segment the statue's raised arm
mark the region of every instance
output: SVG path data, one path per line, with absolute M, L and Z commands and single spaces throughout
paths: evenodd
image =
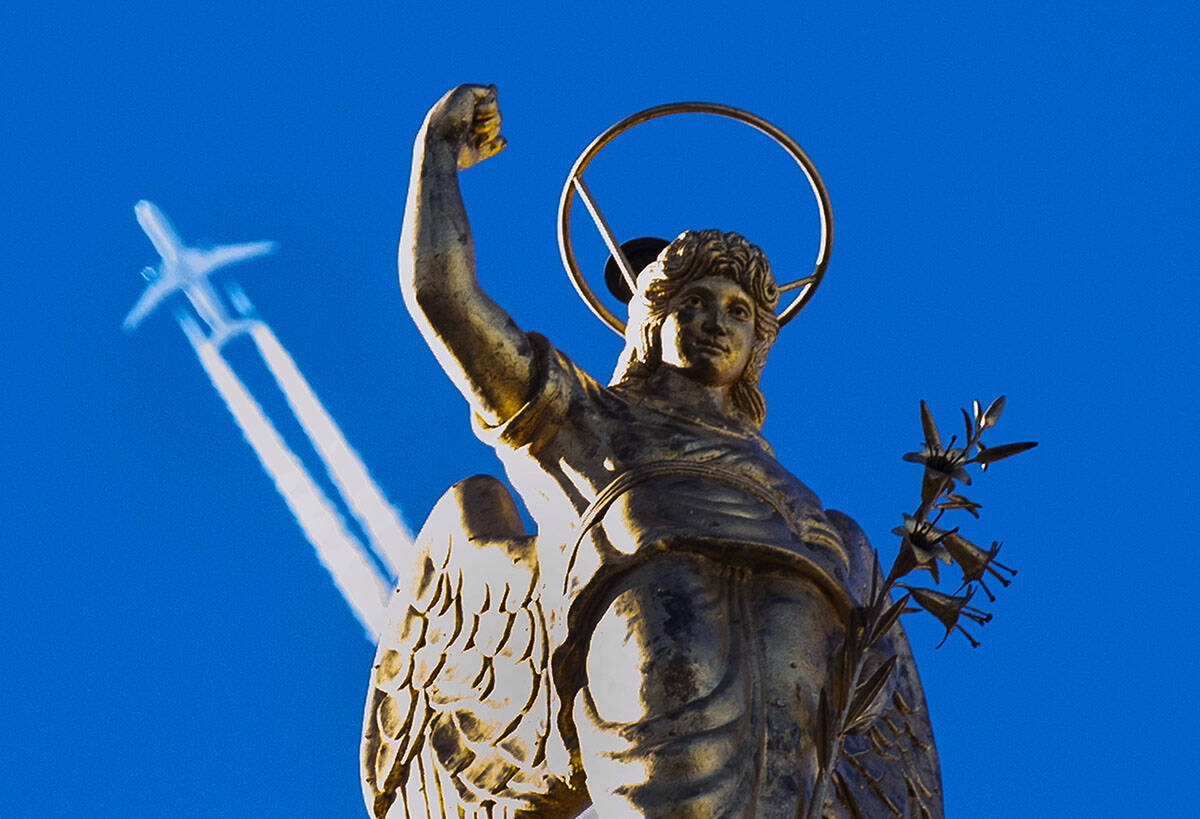
M 480 289 L 457 173 L 503 149 L 495 88 L 460 85 L 431 108 L 417 138 L 399 261 L 405 303 L 438 360 L 477 413 L 473 431 L 496 452 L 537 529 L 528 533 L 509 488 L 491 476 L 473 476 L 457 483 L 433 507 L 414 542 L 412 572 L 401 573 L 371 672 L 363 724 L 362 777 L 365 801 L 375 818 L 576 819 L 589 804 L 602 819 L 633 817 L 837 817 L 941 816 L 940 772 L 920 683 L 898 616 L 910 604 L 965 605 L 968 596 L 935 598 L 918 589 L 893 602 L 873 549 L 851 518 L 823 507 L 817 495 L 781 464 L 760 432 L 767 406 L 758 381 L 780 327 L 778 286 L 764 252 L 739 234 L 716 229 L 684 231 L 649 254 L 625 252 L 631 275 L 624 348 L 609 384 L 599 382 L 545 338 L 524 332 Z M 927 432 L 926 466 L 950 463 L 934 432 Z M 936 570 L 933 544 L 910 516 L 925 564 Z M 981 551 L 971 562 L 977 577 L 991 558 Z
M 499 132 L 501 120 L 494 86 L 462 85 L 448 92 L 429 111 L 415 142 L 411 178 L 398 259 L 400 281 L 407 308 L 444 370 L 485 423 L 496 424 L 510 417 L 526 400 L 531 376 L 531 349 L 526 337 L 509 316 L 481 290 L 476 279 L 473 242 L 458 184 L 457 172 L 497 154 L 506 144 Z

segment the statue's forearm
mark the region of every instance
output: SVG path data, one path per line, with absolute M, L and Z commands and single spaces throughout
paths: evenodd
M 428 127 L 423 127 L 416 140 L 399 258 L 401 281 L 405 293 L 421 297 L 437 294 L 452 286 L 458 288 L 475 284 L 473 243 L 459 188 L 454 150 L 448 143 L 428 134 Z
M 399 255 L 400 282 L 408 310 L 447 374 L 484 420 L 497 424 L 511 416 L 528 398 L 531 354 L 527 339 L 508 315 L 480 289 L 475 274 L 473 241 L 458 185 L 456 156 L 453 146 L 422 129 L 415 146 L 412 174 Z

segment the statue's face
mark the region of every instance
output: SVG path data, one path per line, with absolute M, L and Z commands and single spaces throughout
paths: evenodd
M 661 364 L 673 367 L 706 386 L 728 387 L 740 378 L 751 356 L 754 341 L 755 321 L 755 308 L 752 300 L 739 285 L 725 278 L 709 276 L 685 284 L 672 298 L 668 305 L 667 316 L 661 327 Z

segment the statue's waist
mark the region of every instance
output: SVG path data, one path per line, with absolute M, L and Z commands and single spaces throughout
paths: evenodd
M 822 575 L 823 584 L 844 594 L 850 564 L 841 538 L 818 510 L 809 515 L 790 509 L 785 498 L 744 473 L 710 465 L 671 462 L 644 467 L 624 474 L 608 485 L 581 517 L 577 549 L 587 542 L 600 552 L 600 563 L 623 562 L 621 557 L 662 549 L 697 549 L 729 560 L 757 565 L 790 564 L 806 572 Z

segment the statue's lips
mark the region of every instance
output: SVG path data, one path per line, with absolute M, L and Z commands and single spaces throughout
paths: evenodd
M 699 350 L 723 355 L 728 353 L 728 348 L 715 341 L 701 339 L 697 339 L 694 343 Z

